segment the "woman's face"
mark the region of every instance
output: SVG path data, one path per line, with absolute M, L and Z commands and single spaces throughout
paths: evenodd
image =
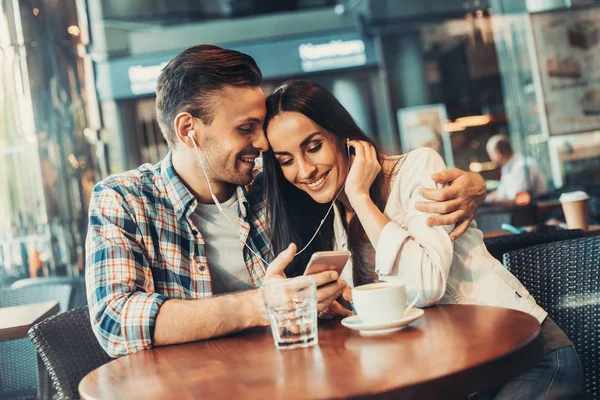
M 346 179 L 348 168 L 348 163 L 343 143 L 303 114 L 296 112 L 283 112 L 272 119 L 267 128 L 267 138 L 286 179 L 296 187 L 306 192 L 318 203 L 326 203 L 332 201 Z

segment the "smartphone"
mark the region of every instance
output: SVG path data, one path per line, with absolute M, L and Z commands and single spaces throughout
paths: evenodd
M 329 270 L 336 270 L 340 275 L 352 252 L 345 250 L 340 251 L 322 251 L 313 253 L 305 270 L 304 275 L 310 275 Z

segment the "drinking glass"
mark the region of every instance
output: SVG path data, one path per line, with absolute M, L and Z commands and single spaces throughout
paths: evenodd
M 261 291 L 269 318 L 274 341 L 277 348 L 284 349 L 302 348 L 312 346 L 318 342 L 318 335 L 316 281 L 311 277 L 297 277 L 299 278 L 283 279 L 267 283 L 261 287 Z

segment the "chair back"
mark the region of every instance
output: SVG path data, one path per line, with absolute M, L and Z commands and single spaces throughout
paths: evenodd
M 28 338 L 0 342 L 0 398 L 4 399 L 36 396 L 38 388 L 38 377 L 37 360 L 35 348 Z M 0 289 L 0 307 L 16 306 L 51 301 L 58 301 L 61 312 L 68 308 L 71 292 L 71 285 L 47 285 L 14 289 Z
M 504 253 L 536 245 L 564 240 L 580 238 L 585 236 L 584 230 L 575 229 L 571 230 L 565 229 L 556 229 L 554 230 L 529 232 L 517 235 L 509 235 L 490 238 L 484 240 L 485 245 L 492 256 L 502 262 Z
M 600 315 L 600 237 L 591 237 L 555 242 L 531 247 L 506 253 L 504 257 L 504 264 L 521 282 L 535 298 L 538 303 L 565 332 L 573 343 L 581 360 L 585 379 L 585 387 L 590 398 L 600 398 Z
M 45 277 L 21 279 L 15 282 L 11 286 L 13 289 L 32 286 L 54 285 L 59 284 L 66 284 L 71 285 L 72 289 L 71 296 L 68 306 L 68 309 L 78 308 L 87 305 L 85 279 L 82 277 L 72 277 L 63 276 L 59 277 Z
M 112 360 L 100 345 L 94 334 L 91 326 L 88 307 L 86 306 L 47 319 L 33 326 L 29 331 L 29 336 L 42 359 L 58 392 L 59 399 L 79 399 L 78 385 L 85 375 Z

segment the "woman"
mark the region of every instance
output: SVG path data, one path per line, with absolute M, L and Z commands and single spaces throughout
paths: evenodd
M 314 242 L 287 269 L 288 276 L 302 274 L 308 256 L 316 250 L 349 249 L 354 256 L 341 275 L 351 287 L 380 280 L 405 282 L 408 290 L 419 295 L 419 306 L 424 307 L 436 304 L 484 304 L 520 310 L 533 316 L 540 322 L 544 336 L 544 355 L 538 364 L 527 373 L 500 387 L 478 395 L 484 397 L 531 399 L 556 388 L 578 390 L 581 377 L 578 358 L 568 338 L 547 316 L 516 278 L 488 253 L 483 242 L 483 236 L 473 223 L 464 234 L 453 242 L 449 237 L 452 226 L 430 227 L 425 223 L 429 215 L 416 210 L 416 204 L 425 200 L 419 193 L 420 188 L 436 188 L 431 175 L 446 168 L 440 156 L 430 149 L 419 149 L 402 156 L 383 157 L 374 144 L 356 124 L 350 115 L 328 90 L 313 82 L 294 80 L 284 84 L 268 97 L 265 131 L 272 150 L 264 156 L 264 166 L 266 197 L 270 208 L 270 232 L 276 255 L 294 242 L 301 248 L 309 241 L 324 216 L 331 201 L 335 201 L 335 213 L 326 220 Z M 348 144 L 355 154 L 350 156 Z

